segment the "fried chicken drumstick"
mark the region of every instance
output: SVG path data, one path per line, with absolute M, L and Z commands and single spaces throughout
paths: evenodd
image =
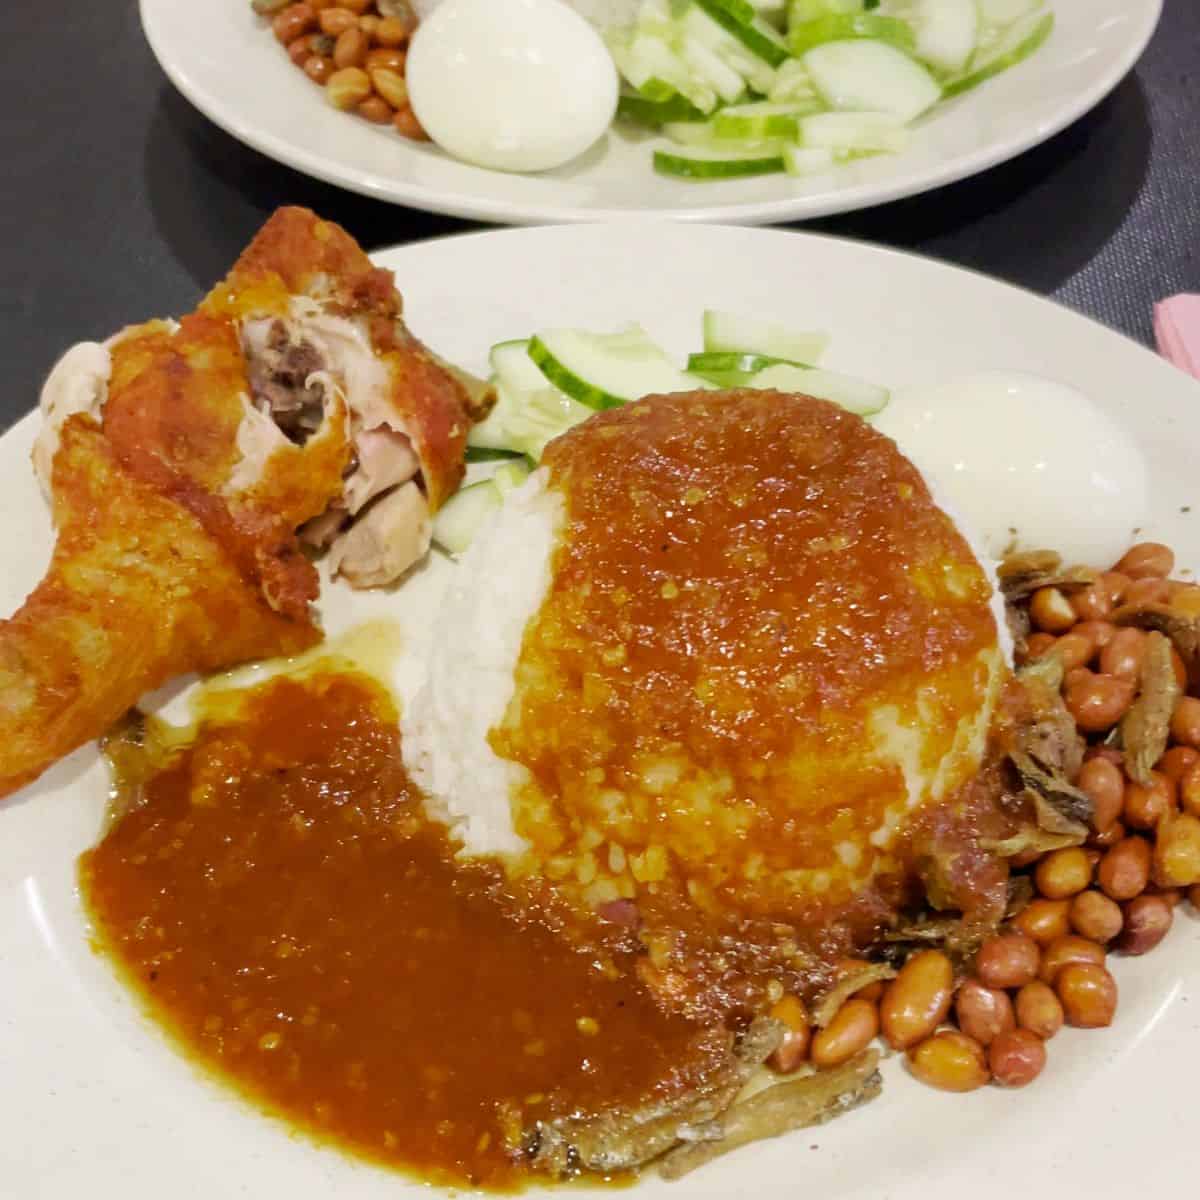
M 69 351 L 48 379 L 42 398 L 44 423 L 32 457 L 50 498 L 58 540 L 48 573 L 13 618 L 0 622 L 0 796 L 11 793 L 78 746 L 102 734 L 145 694 L 176 676 L 299 651 L 321 640 L 311 605 L 320 592 L 317 573 L 301 545 L 328 552 L 332 571 L 358 587 L 391 583 L 427 552 L 432 514 L 460 483 L 466 432 L 477 413 L 467 387 L 407 332 L 391 273 L 374 268 L 347 233 L 302 209 L 282 209 L 271 218 L 225 279 L 190 316 L 125 329 L 104 345 L 85 343 Z

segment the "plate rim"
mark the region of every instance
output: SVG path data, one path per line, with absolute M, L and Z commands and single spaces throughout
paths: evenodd
M 518 203 L 460 191 L 433 191 L 418 183 L 392 180 L 370 172 L 343 168 L 276 135 L 257 131 L 253 123 L 224 107 L 221 100 L 193 79 L 165 47 L 157 14 L 173 0 L 138 0 L 139 21 L 150 50 L 166 77 L 194 108 L 232 137 L 279 164 L 326 183 L 382 202 L 457 218 L 513 225 L 608 222 L 645 218 L 691 223 L 756 225 L 808 220 L 860 211 L 936 190 L 1012 160 L 1053 137 L 1097 106 L 1120 85 L 1141 58 L 1159 26 L 1166 0 L 1138 0 L 1144 7 L 1134 36 L 1114 67 L 1050 116 L 1020 135 L 949 160 L 931 170 L 883 183 L 871 183 L 805 196 L 744 203 L 729 203 L 690 208 L 667 207 L 638 209 Z

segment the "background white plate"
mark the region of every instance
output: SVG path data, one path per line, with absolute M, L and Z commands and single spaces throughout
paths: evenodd
M 801 234 L 628 223 L 482 234 L 404 247 L 378 256 L 396 272 L 413 328 L 442 354 L 483 371 L 487 346 L 551 322 L 606 328 L 636 318 L 680 356 L 698 343 L 700 309 L 716 305 L 833 333 L 830 364 L 891 384 L 932 380 L 969 368 L 1005 366 L 1048 374 L 1083 388 L 1140 440 L 1153 465 L 1154 520 L 1146 532 L 1175 544 L 1188 566 L 1200 567 L 1200 493 L 1195 466 L 1200 446 L 1200 386 L 1134 344 L 1075 314 L 983 277 L 881 249 Z M 245 1107 L 176 1056 L 90 949 L 75 887 L 75 857 L 98 835 L 106 781 L 94 750 L 87 747 L 0 808 L 0 1194 L 19 1200 L 142 1200 L 244 1197 L 363 1200 L 429 1193 L 392 1174 L 315 1147 Z M 881 1101 L 831 1125 L 744 1150 L 680 1184 L 646 1181 L 636 1195 L 719 1198 L 752 1193 L 764 1200 L 810 1194 L 829 1200 L 1008 1200 L 1017 1186 L 1027 1198 L 1175 1193 L 1200 1170 L 1194 1108 L 1200 1053 L 1200 920 L 1182 908 L 1167 944 L 1148 958 L 1115 963 L 1123 997 L 1114 1029 L 1063 1032 L 1051 1043 L 1049 1070 L 1031 1089 L 1015 1094 L 992 1088 L 961 1098 L 920 1088 L 892 1062 Z M 35 425 L 30 417 L 0 440 L 0 612 L 10 612 L 36 580 L 50 552 L 50 526 L 26 460 Z M 325 597 L 326 625 L 335 630 L 371 611 L 400 619 L 414 647 L 451 566 L 437 559 L 395 594 L 350 600 L 340 587 Z
M 679 219 L 753 224 L 797 220 L 844 212 L 916 194 L 965 177 L 1010 158 L 1052 136 L 1098 103 L 1129 71 L 1149 41 L 1161 12 L 1162 0 L 1051 0 L 1058 22 L 1050 41 L 1030 60 L 951 103 L 924 122 L 904 155 L 866 160 L 820 179 L 801 181 L 782 176 L 712 183 L 681 182 L 653 172 L 649 144 L 640 134 L 611 132 L 579 161 L 541 176 L 511 176 L 455 162 L 431 145 L 407 143 L 392 132 L 332 110 L 320 90 L 289 62 L 269 31 L 252 13 L 248 0 L 140 0 L 143 25 L 153 51 L 170 79 L 202 112 L 234 136 L 271 157 L 318 178 L 378 198 L 450 215 L 513 224 L 611 219 L 642 213 Z

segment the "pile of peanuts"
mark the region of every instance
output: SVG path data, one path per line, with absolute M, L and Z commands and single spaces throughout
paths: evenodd
M 771 1065 L 787 1074 L 807 1063 L 827 1069 L 848 1061 L 880 1035 L 889 1047 L 906 1053 L 911 1074 L 926 1083 L 949 1091 L 970 1091 L 992 1081 L 1012 1088 L 1028 1085 L 1044 1070 L 1048 1043 L 1065 1024 L 1086 1029 L 1110 1026 L 1117 1010 L 1118 987 L 1105 962 L 1110 951 L 1139 956 L 1157 948 L 1172 926 L 1176 907 L 1185 899 L 1200 909 L 1200 698 L 1183 694 L 1171 719 L 1169 745 L 1146 786 L 1126 776 L 1121 752 L 1102 743 L 1135 699 L 1147 633 L 1117 626 L 1108 619 L 1120 605 L 1147 601 L 1168 603 L 1189 615 L 1200 614 L 1200 587 L 1170 579 L 1175 557 L 1167 546 L 1142 542 L 1086 589 L 1069 592 L 1047 586 L 1030 597 L 1030 616 L 1037 631 L 1027 640 L 1026 661 L 1054 650 L 1065 660 L 1064 701 L 1090 745 L 1076 783 L 1094 805 L 1093 830 L 1085 845 L 1016 857 L 1013 868 L 1030 873 L 1036 898 L 980 946 L 968 975 L 958 977 L 951 959 L 939 949 L 925 949 L 910 957 L 892 981 L 873 983 L 852 995 L 822 1029 L 814 1026 L 801 1000 L 785 995 L 771 1011 L 789 1030 Z M 860 960 L 845 960 L 838 968 L 843 975 L 866 965 Z M 1186 690 L 1184 663 L 1175 656 L 1176 675 Z
M 304 0 L 298 4 L 287 0 L 252 0 L 253 10 L 270 19 L 275 38 L 285 47 L 291 61 L 324 90 L 329 103 L 341 111 L 354 112 L 374 124 L 389 125 L 404 136 L 418 141 L 428 138 L 410 106 L 405 75 L 406 51 L 416 20 L 405 0 Z

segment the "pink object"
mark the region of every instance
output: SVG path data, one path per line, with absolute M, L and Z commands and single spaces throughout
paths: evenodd
M 1159 352 L 1176 366 L 1195 377 L 1200 379 L 1200 294 L 1181 294 L 1156 303 L 1154 314 L 1154 328 Z

